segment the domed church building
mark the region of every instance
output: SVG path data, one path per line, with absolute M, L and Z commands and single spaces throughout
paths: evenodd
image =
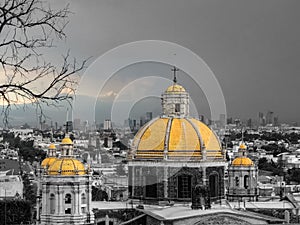
M 229 201 L 257 201 L 258 195 L 258 187 L 257 183 L 258 175 L 258 169 L 251 159 L 247 157 L 247 147 L 243 142 L 239 147 L 238 151 L 238 155 L 232 162 L 228 169 L 228 175 L 229 181 L 227 197 Z
M 206 125 L 197 119 L 189 116 L 189 95 L 183 87 L 177 83 L 175 74 L 174 76 L 174 82 L 162 95 L 162 115 L 152 120 L 143 126 L 137 133 L 134 138 L 128 158 L 129 178 L 129 196 L 134 199 L 140 199 L 148 202 L 164 200 L 167 201 L 192 201 L 192 196 L 196 189 L 207 190 L 211 201 L 224 198 L 224 179 L 225 153 L 216 134 Z
M 94 216 L 91 207 L 91 186 L 92 182 L 90 173 L 79 160 L 75 159 L 73 153 L 73 142 L 69 137 L 65 137 L 60 144 L 61 152 L 61 157 L 57 158 L 53 161 L 49 163 L 50 159 L 42 163 L 42 167 L 44 168 L 44 174 L 41 179 L 41 186 L 42 194 L 41 205 L 40 224 L 94 224 Z M 51 151 L 52 146 L 49 150 Z

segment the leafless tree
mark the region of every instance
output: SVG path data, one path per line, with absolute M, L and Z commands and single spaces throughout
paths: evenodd
M 46 52 L 54 47 L 57 42 L 66 38 L 64 30 L 68 22 L 70 11 L 68 5 L 64 8 L 55 10 L 42 0 L 2 0 L 0 3 L 0 104 L 2 108 L 1 114 L 4 118 L 4 122 L 8 123 L 8 116 L 11 110 L 12 106 L 20 107 L 20 105 L 24 106 L 29 103 L 34 105 L 41 110 L 43 104 L 52 105 L 58 105 L 61 101 L 70 100 L 74 91 L 76 85 L 78 72 L 84 68 L 86 61 L 79 63 L 74 59 L 70 60 L 69 51 L 63 56 L 60 64 L 47 59 Z

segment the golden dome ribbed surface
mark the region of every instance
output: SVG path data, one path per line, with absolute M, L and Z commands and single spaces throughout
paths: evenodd
M 54 157 L 50 157 L 46 158 L 42 161 L 41 166 L 41 167 L 45 169 L 46 168 L 47 168 L 52 165 L 52 163 L 57 159 Z
M 177 84 L 174 84 L 170 86 L 166 89 L 166 92 L 186 92 L 186 91 L 182 86 Z
M 246 166 L 244 167 L 252 166 L 254 165 L 253 161 L 250 158 L 246 157 L 238 157 L 234 159 L 232 163 L 232 166 Z
M 62 139 L 61 144 L 69 144 L 69 145 L 73 144 L 73 141 L 68 137 L 64 137 L 66 138 Z
M 177 158 L 181 158 L 185 157 L 197 159 L 201 159 L 202 155 L 203 146 L 205 146 L 206 154 L 206 158 L 223 158 L 221 147 L 219 140 L 215 133 L 206 125 L 197 119 L 181 118 L 165 118 L 157 118 L 152 120 L 146 124 L 140 129 L 133 140 L 132 151 L 135 158 L 140 159 L 163 159 L 166 151 L 168 159 Z
M 60 159 L 56 159 L 50 167 L 49 166 L 48 173 L 50 175 L 82 175 L 86 174 L 86 170 L 85 170 L 84 166 L 79 160 L 71 158 L 58 158 Z

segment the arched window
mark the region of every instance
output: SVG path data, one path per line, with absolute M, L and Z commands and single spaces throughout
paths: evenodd
M 50 214 L 54 214 L 55 212 L 55 196 L 52 192 L 52 194 L 50 194 Z
M 235 177 L 235 186 L 238 187 L 239 185 L 239 177 Z
M 249 185 L 249 177 L 250 176 L 246 175 L 244 177 L 244 188 L 247 189 Z
M 66 194 L 65 197 L 65 204 L 71 204 L 71 198 L 72 200 L 71 195 L 72 194 Z
M 87 204 L 87 202 L 85 193 L 82 193 L 81 198 L 81 204 Z

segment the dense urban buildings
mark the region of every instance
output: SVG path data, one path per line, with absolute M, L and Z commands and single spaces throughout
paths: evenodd
M 152 112 L 145 112 L 146 116 L 143 127 L 127 128 L 133 125 L 132 120 L 128 120 L 124 128 L 117 127 L 108 119 L 97 129 L 86 121 L 74 120 L 74 127 L 64 126 L 57 130 L 53 129 L 47 130 L 33 129 L 28 127 L 1 131 L 1 135 L 0 186 L 0 196 L 11 208 L 9 201 L 31 201 L 33 218 L 25 217 L 38 224 L 63 224 L 67 223 L 80 224 L 116 225 L 121 224 L 200 224 L 209 224 L 218 222 L 234 224 L 261 224 L 295 222 L 299 222 L 300 187 L 298 178 L 300 163 L 300 128 L 286 125 L 266 124 L 256 128 L 248 121 L 244 122 L 238 119 L 227 119 L 228 124 L 224 124 L 224 115 L 220 115 L 220 121 L 210 121 L 210 126 L 198 119 L 189 116 L 189 93 L 175 81 L 162 94 L 162 116 L 152 118 Z M 270 111 L 268 115 L 268 123 L 274 115 Z M 9 221 L 13 220 L 10 214 L 6 211 Z

